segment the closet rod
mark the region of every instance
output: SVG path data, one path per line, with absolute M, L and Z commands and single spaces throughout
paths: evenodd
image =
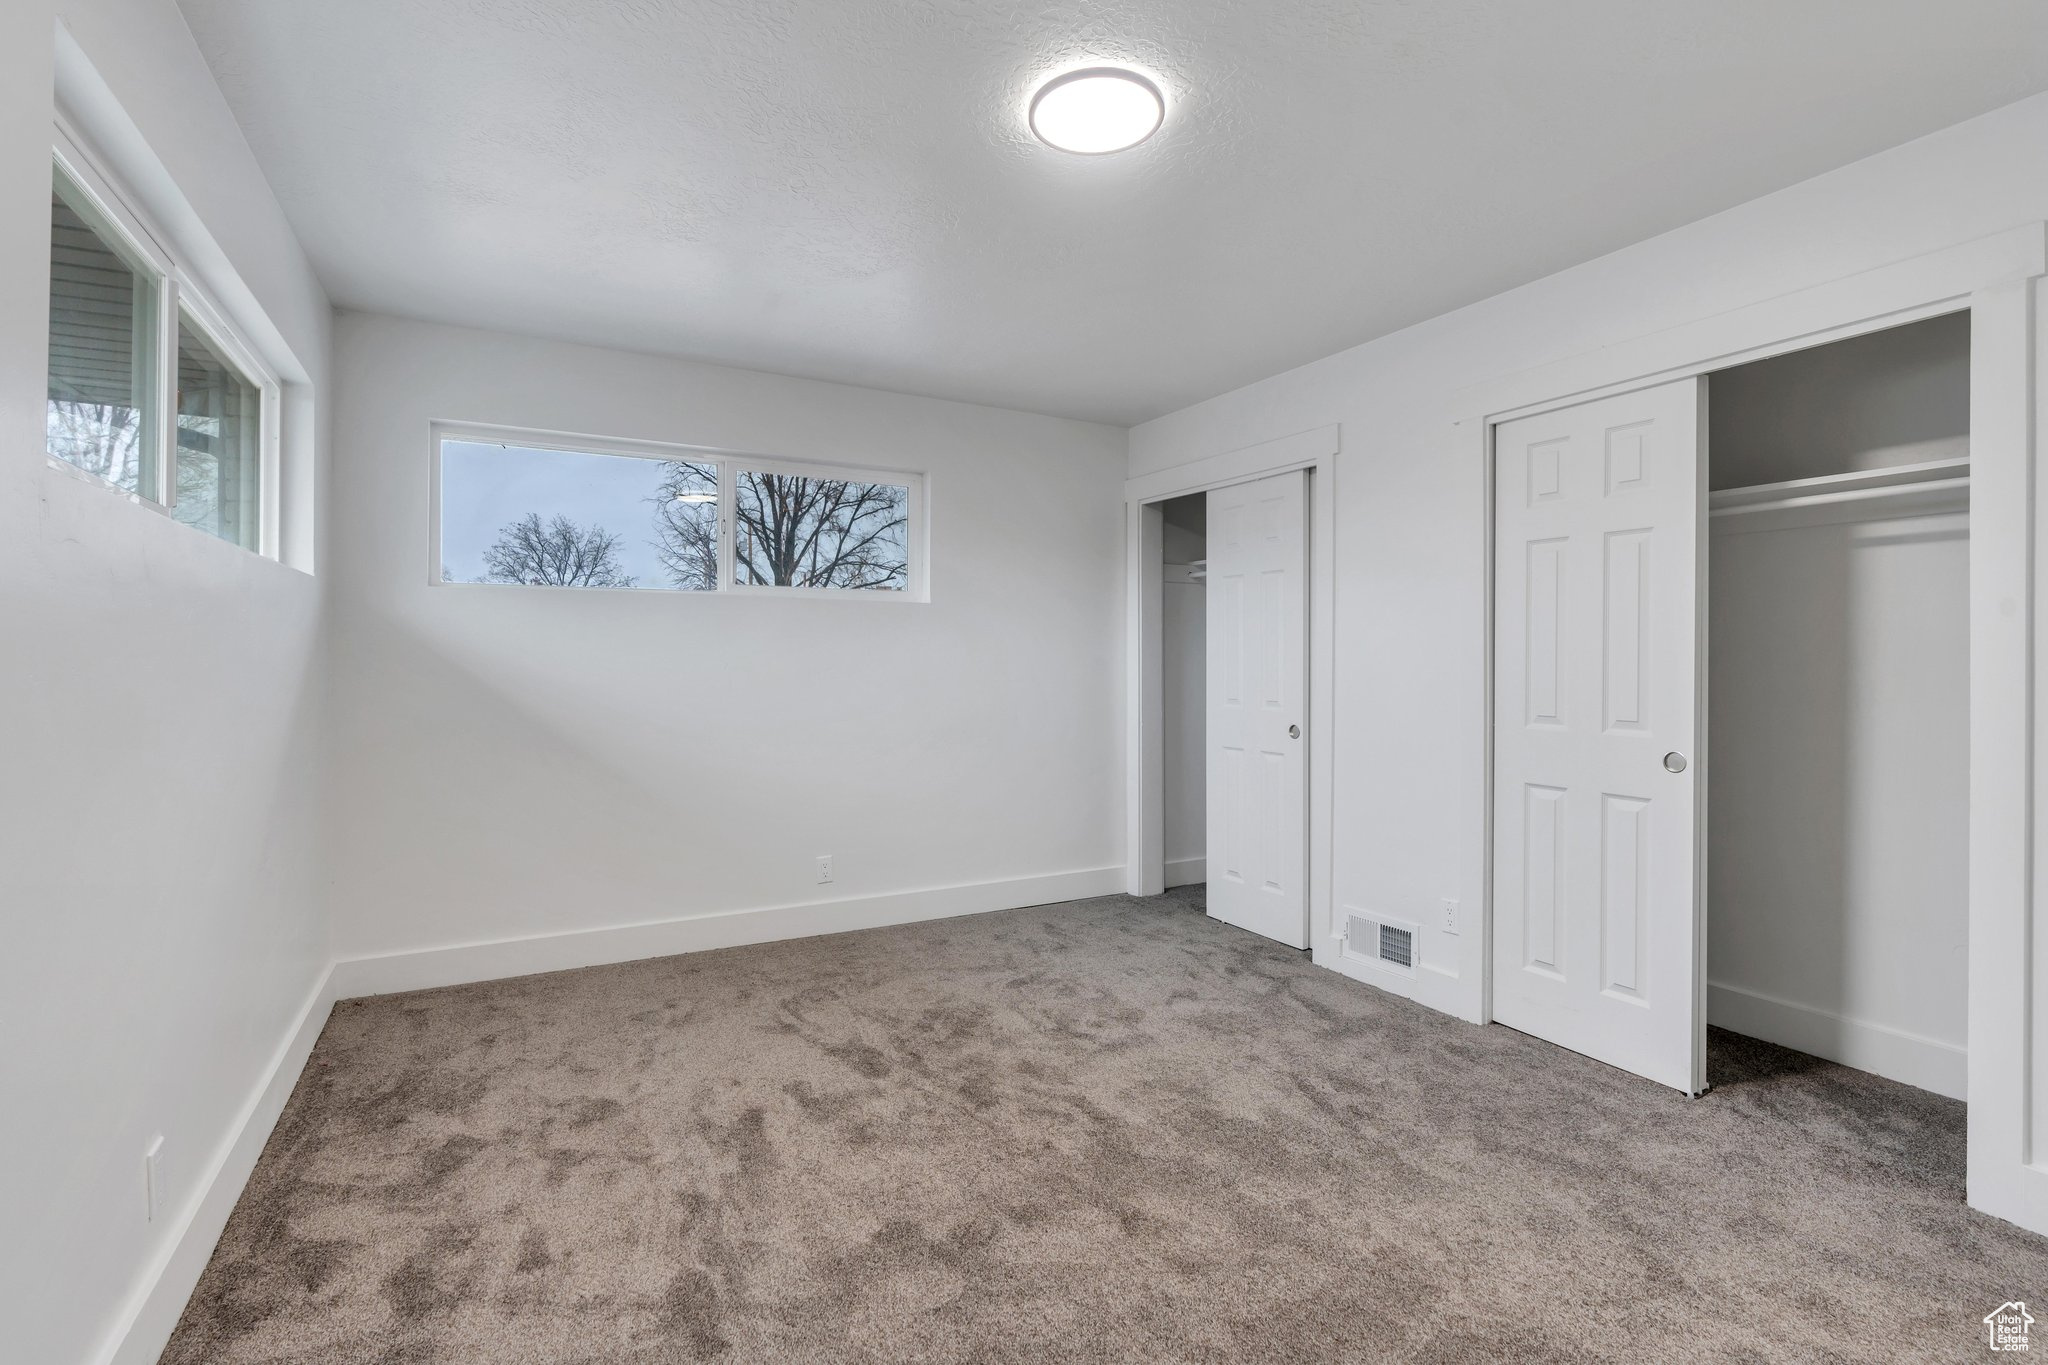
M 1712 491 L 1709 496 L 1710 515 L 1716 517 L 1852 506 L 1864 502 L 1887 506 L 1886 510 L 1942 510 L 1952 503 L 1959 508 L 1967 503 L 1970 461 L 1965 457 Z
M 1820 475 L 1814 479 L 1787 479 L 1781 483 L 1756 483 L 1737 489 L 1716 489 L 1708 494 L 1708 505 L 1717 512 L 1760 505 L 1780 505 L 1783 501 L 1843 493 L 1879 493 L 1885 489 L 1954 483 L 1970 479 L 1970 455 L 1950 460 L 1927 460 L 1919 465 L 1889 465 L 1880 469 L 1852 469 L 1840 475 Z
M 1892 510 L 1919 509 L 1928 510 L 1953 504 L 1959 507 L 1966 505 L 1970 479 L 1966 476 L 1959 478 L 1789 496 L 1732 505 L 1709 505 L 1712 517 L 1738 517 L 1758 513 L 1861 504 L 1890 505 Z

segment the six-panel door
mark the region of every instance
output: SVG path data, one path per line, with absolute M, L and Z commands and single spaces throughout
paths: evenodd
M 1301 949 L 1307 947 L 1306 814 L 1306 472 L 1288 472 L 1207 494 L 1207 902 L 1210 915 Z
M 1700 777 L 1698 591 L 1704 453 L 1700 379 L 1686 380 L 1499 425 L 1495 434 L 1495 594 L 1493 1012 L 1495 1020 L 1684 1091 L 1703 1089 L 1696 797 Z

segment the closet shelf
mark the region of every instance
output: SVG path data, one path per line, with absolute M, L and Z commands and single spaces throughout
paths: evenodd
M 1878 517 L 1933 515 L 1968 508 L 1969 460 L 1965 457 L 1713 491 L 1709 495 L 1709 514 L 1718 523 L 1742 523 L 1741 530 L 1790 525 L 1821 524 Z

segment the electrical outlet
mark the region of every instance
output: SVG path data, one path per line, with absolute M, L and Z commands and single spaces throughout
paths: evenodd
M 821 855 L 816 858 L 817 876 L 817 883 L 822 884 L 831 883 L 833 879 L 832 855 Z
M 147 1220 L 152 1222 L 156 1220 L 159 1205 L 163 1195 L 161 1161 L 164 1139 L 161 1134 L 155 1134 L 144 1149 L 145 1210 Z
M 1441 904 L 1442 929 L 1446 933 L 1454 935 L 1459 934 L 1459 901 L 1446 897 Z

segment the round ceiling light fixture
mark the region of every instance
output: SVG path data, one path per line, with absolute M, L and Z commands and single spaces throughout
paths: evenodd
M 1070 71 L 1043 84 L 1031 100 L 1028 120 L 1033 133 L 1049 146 L 1072 153 L 1096 155 L 1125 150 L 1146 140 L 1162 125 L 1165 110 L 1162 93 L 1152 81 L 1130 69 L 1104 66 Z

